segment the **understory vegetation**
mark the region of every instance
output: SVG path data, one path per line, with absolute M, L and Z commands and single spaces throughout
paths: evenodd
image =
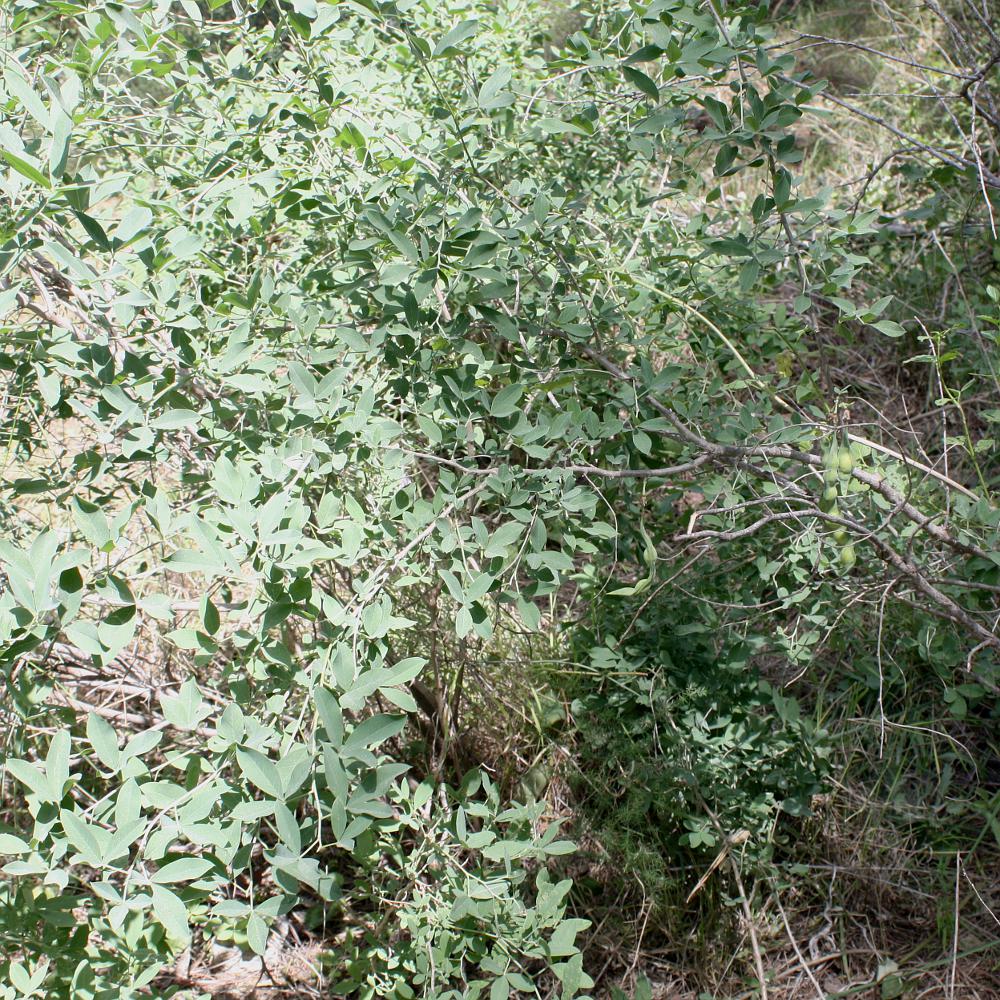
M 1000 15 L 992 0 L 581 0 L 120 0 L 6 0 L 0 4 L 0 409 L 0 998 L 489 997 L 733 1000 L 1000 997 L 1000 148 Z

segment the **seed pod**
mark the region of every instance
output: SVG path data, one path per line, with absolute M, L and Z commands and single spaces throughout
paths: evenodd
M 836 485 L 839 480 L 839 468 L 827 468 L 824 473 L 824 483 L 827 485 Z
M 842 447 L 839 453 L 838 466 L 841 473 L 848 476 L 854 469 L 854 463 L 852 454 L 849 448 Z
M 643 538 L 644 546 L 643 558 L 645 563 L 649 566 L 654 565 L 657 560 L 657 550 L 651 538 L 644 528 L 640 525 L 640 532 Z
M 847 542 L 848 536 L 847 531 L 843 528 L 838 527 L 834 531 L 832 536 L 834 541 L 839 545 L 843 545 Z
M 831 445 L 824 453 L 824 466 L 826 470 L 836 472 L 839 466 L 839 458 L 837 448 L 833 445 Z
M 835 501 L 838 497 L 838 490 L 836 485 L 828 485 L 823 494 L 823 499 L 829 502 Z
M 849 543 L 841 547 L 839 558 L 842 566 L 845 570 L 849 570 L 856 564 L 856 556 L 853 544 Z

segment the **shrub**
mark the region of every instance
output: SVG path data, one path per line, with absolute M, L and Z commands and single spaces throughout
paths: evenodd
M 570 688 L 579 770 L 576 780 L 587 817 L 601 831 L 648 845 L 650 852 L 671 859 L 712 856 L 736 834 L 745 863 L 767 870 L 780 817 L 809 815 L 812 797 L 822 791 L 828 753 L 824 734 L 803 716 L 796 700 L 781 693 L 757 675 L 746 646 L 715 651 L 703 637 L 684 635 L 679 610 L 653 602 L 635 621 L 625 638 L 617 638 L 637 612 L 613 614 L 600 634 L 584 633 L 579 649 L 588 668 Z

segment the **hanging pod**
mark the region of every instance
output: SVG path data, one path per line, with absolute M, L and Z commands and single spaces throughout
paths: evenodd
M 845 571 L 850 570 L 856 564 L 856 554 L 853 544 L 849 543 L 842 546 L 839 557 L 840 562 Z

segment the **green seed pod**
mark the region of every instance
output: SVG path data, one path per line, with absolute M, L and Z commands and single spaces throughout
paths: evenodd
M 848 543 L 841 548 L 839 558 L 842 566 L 845 570 L 849 570 L 856 564 L 856 555 L 853 544 Z
M 839 516 L 839 512 L 837 502 L 837 492 L 828 488 L 824 493 L 819 503 L 819 507 L 822 512 L 828 514 L 835 516 Z
M 844 545 L 848 539 L 848 532 L 843 528 L 838 527 L 834 531 L 832 536 L 834 541 L 839 545 Z
M 648 566 L 654 565 L 657 560 L 657 551 L 652 540 L 644 528 L 640 524 L 640 532 L 643 538 L 644 546 L 643 559 Z
M 827 485 L 836 485 L 839 480 L 839 468 L 827 468 L 824 473 L 824 483 Z
M 838 452 L 835 446 L 831 445 L 824 453 L 824 467 L 829 471 L 837 472 L 839 465 L 839 461 Z
M 852 454 L 849 448 L 844 447 L 840 449 L 838 463 L 839 471 L 845 475 L 849 475 L 854 470 L 854 463 Z
M 828 485 L 823 494 L 823 499 L 830 503 L 838 499 L 838 490 L 836 485 Z

